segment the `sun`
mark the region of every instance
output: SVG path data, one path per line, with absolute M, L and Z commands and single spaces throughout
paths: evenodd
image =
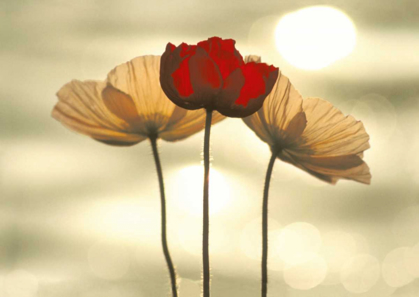
M 276 28 L 275 35 L 277 48 L 280 53 L 289 63 L 298 68 L 308 70 L 316 70 L 321 69 L 350 54 L 356 46 L 356 30 L 354 25 L 350 18 L 342 12 L 334 8 L 326 6 L 314 6 L 302 9 L 286 15 L 280 20 Z

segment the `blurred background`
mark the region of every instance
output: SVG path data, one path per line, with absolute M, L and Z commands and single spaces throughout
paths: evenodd
M 322 97 L 363 122 L 370 137 L 371 148 L 364 154 L 373 176 L 370 187 L 345 180 L 330 186 L 287 164 L 277 161 L 270 191 L 270 212 L 269 296 L 288 297 L 320 296 L 405 297 L 419 296 L 419 54 L 419 2 L 415 0 L 291 1 L 224 1 L 65 0 L 4 1 L 0 2 L 0 95 L 0 297 L 129 297 L 170 296 L 169 280 L 160 246 L 160 210 L 158 186 L 150 145 L 147 141 L 128 148 L 111 147 L 72 132 L 51 118 L 50 113 L 57 100 L 55 93 L 71 79 L 104 79 L 112 68 L 139 55 L 163 53 L 167 43 L 195 43 L 213 36 L 235 39 L 240 53 L 261 55 L 263 61 L 280 67 L 304 97 Z M 260 218 L 263 181 L 270 151 L 239 119 L 227 119 L 212 127 L 212 173 L 210 201 L 212 296 L 258 296 L 260 291 Z M 159 142 L 167 193 L 170 250 L 179 273 L 180 297 L 195 297 L 200 295 L 201 258 L 202 132 L 178 143 Z

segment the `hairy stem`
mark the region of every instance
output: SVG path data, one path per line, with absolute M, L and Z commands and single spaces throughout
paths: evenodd
M 161 200 L 161 233 L 162 247 L 165 258 L 168 268 L 170 276 L 171 282 L 172 296 L 177 297 L 178 295 L 176 281 L 176 274 L 171 258 L 169 251 L 167 242 L 166 225 L 166 209 L 165 194 L 162 169 L 159 156 L 157 146 L 157 136 L 150 136 L 150 139 L 157 172 L 159 183 L 160 192 Z
M 267 270 L 268 248 L 268 197 L 270 182 L 274 164 L 277 156 L 277 152 L 273 152 L 269 162 L 266 174 L 264 189 L 263 194 L 262 219 L 262 256 L 261 271 L 262 275 L 261 284 L 262 297 L 267 297 L 267 291 L 268 277 Z
M 204 142 L 204 177 L 203 200 L 203 297 L 210 297 L 210 275 L 209 252 L 209 183 L 210 147 L 210 134 L 212 115 L 212 110 L 207 110 L 206 117 L 205 131 Z

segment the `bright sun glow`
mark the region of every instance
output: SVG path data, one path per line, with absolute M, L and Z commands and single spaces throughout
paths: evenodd
M 171 192 L 173 196 L 172 200 L 175 201 L 177 206 L 193 215 L 200 216 L 202 215 L 203 176 L 204 170 L 202 166 L 190 166 L 180 170 L 177 174 L 175 179 L 176 189 Z M 215 169 L 211 168 L 210 172 L 209 209 L 210 215 L 217 213 L 224 209 L 230 201 L 230 194 L 229 185 L 224 176 Z
M 325 6 L 315 6 L 302 9 L 284 16 L 277 25 L 276 32 L 276 42 L 277 48 L 280 53 L 289 63 L 298 68 L 309 70 L 315 70 L 323 68 L 348 55 L 353 51 L 356 43 L 356 31 L 353 23 L 347 15 L 336 9 Z

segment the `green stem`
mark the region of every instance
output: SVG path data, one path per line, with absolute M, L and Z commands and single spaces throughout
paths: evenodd
M 158 176 L 160 192 L 161 200 L 161 233 L 162 247 L 165 258 L 168 268 L 170 276 L 172 293 L 173 297 L 178 297 L 176 282 L 176 275 L 169 251 L 167 242 L 166 225 L 166 209 L 165 194 L 162 169 L 159 156 L 157 146 L 157 136 L 150 136 L 150 139 L 157 172 Z
M 207 110 L 206 113 L 205 136 L 204 137 L 204 178 L 203 201 L 203 297 L 210 297 L 210 275 L 209 252 L 209 169 L 210 161 L 209 163 L 210 145 L 210 132 L 212 116 L 212 110 Z
M 267 289 L 268 277 L 267 270 L 268 248 L 268 197 L 270 182 L 274 164 L 277 156 L 277 152 L 273 151 L 272 155 L 270 159 L 266 174 L 264 189 L 263 195 L 262 218 L 262 263 L 261 267 L 262 273 L 262 278 L 261 283 L 262 289 L 262 297 L 267 297 Z

